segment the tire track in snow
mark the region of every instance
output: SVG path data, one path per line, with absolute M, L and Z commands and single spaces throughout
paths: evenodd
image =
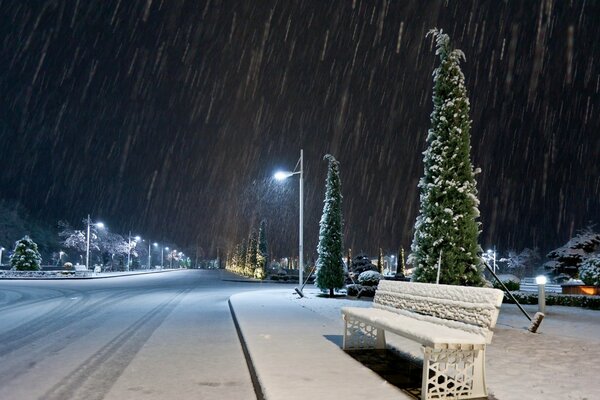
M 181 301 L 184 296 L 193 289 L 189 288 L 179 292 L 141 317 L 76 368 L 74 372 L 60 381 L 40 398 L 44 400 L 65 400 L 69 399 L 78 400 L 101 400 L 110 389 L 144 344 L 172 311 Z

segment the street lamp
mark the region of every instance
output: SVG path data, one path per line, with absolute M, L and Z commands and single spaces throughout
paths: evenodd
M 87 223 L 86 254 L 86 270 L 89 270 L 89 264 L 90 242 L 90 227 L 93 225 L 100 229 L 102 229 L 106 226 L 101 222 L 94 223 L 92 224 L 91 219 L 89 213 L 87 219 Z
M 493 268 L 494 274 L 496 271 L 496 250 L 494 249 L 495 250 L 488 249 L 486 252 L 489 258 L 490 256 L 493 262 Z
M 127 271 L 131 270 L 130 269 L 131 253 L 131 231 L 129 231 L 128 240 L 128 252 L 127 267 Z M 141 237 L 139 236 L 135 236 L 134 239 L 137 246 L 137 242 L 141 240 Z
M 293 171 L 279 171 L 274 174 L 274 179 L 281 181 L 286 179 L 294 175 L 299 175 L 299 284 L 301 289 L 303 282 L 303 180 L 304 176 L 303 165 L 303 148 L 300 151 L 300 157 Z
M 154 247 L 158 247 L 158 243 L 156 242 L 154 242 L 153 245 Z M 161 249 L 161 270 L 162 268 L 162 247 Z

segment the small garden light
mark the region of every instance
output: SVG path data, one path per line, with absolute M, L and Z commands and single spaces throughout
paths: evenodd
M 540 275 L 535 278 L 536 283 L 538 286 L 538 311 L 542 313 L 545 313 L 545 284 L 547 283 L 547 279 L 545 275 Z

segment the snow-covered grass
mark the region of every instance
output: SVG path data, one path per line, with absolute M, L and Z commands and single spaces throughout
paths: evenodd
M 80 278 L 94 275 L 92 271 L 23 271 L 14 271 L 10 270 L 8 271 L 0 271 L 0 279 L 25 279 L 23 278 L 32 279 L 47 279 Z
M 600 357 L 600 311 L 572 307 L 550 306 L 546 307 L 546 317 L 543 321 L 537 334 L 528 333 L 529 320 L 513 304 L 503 304 L 493 338 L 486 352 L 487 378 L 488 389 L 494 397 L 501 400 L 520 399 L 536 400 L 557 399 L 596 399 L 600 389 L 597 377 L 597 364 Z M 371 307 L 371 299 L 355 300 L 341 297 L 332 299 L 319 296 L 320 291 L 307 287 L 304 292 L 306 297 L 300 299 L 291 293 L 285 297 L 301 306 L 337 323 L 341 334 L 343 327 L 340 309 L 345 306 L 364 307 Z M 419 345 L 391 334 L 386 336 L 389 345 L 413 357 L 421 357 L 421 351 Z M 532 315 L 537 311 L 537 306 L 525 305 L 525 309 Z

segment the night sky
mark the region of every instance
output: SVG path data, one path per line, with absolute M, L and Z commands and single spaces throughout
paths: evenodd
M 0 198 L 15 200 L 47 222 L 65 218 L 75 223 L 90 213 L 118 232 L 134 231 L 158 241 L 167 240 L 191 247 L 200 246 L 207 256 L 245 239 L 251 226 L 266 217 L 270 245 L 276 257 L 297 253 L 298 178 L 276 184 L 270 177 L 277 168 L 293 169 L 302 147 L 305 154 L 305 249 L 315 255 L 327 165 L 322 156 L 330 152 L 340 161 L 344 200 L 345 246 L 374 255 L 379 247 L 395 253 L 400 246 L 410 247 L 418 205 L 417 181 L 422 174 L 422 158 L 431 110 L 432 72 L 436 61 L 428 29 L 442 28 L 467 57 L 463 66 L 472 107 L 472 159 L 483 172 L 477 176 L 482 216 L 481 246 L 519 249 L 537 246 L 544 251 L 560 245 L 590 222 L 600 222 L 600 1 L 358 1 L 110 0 L 0 1 Z

